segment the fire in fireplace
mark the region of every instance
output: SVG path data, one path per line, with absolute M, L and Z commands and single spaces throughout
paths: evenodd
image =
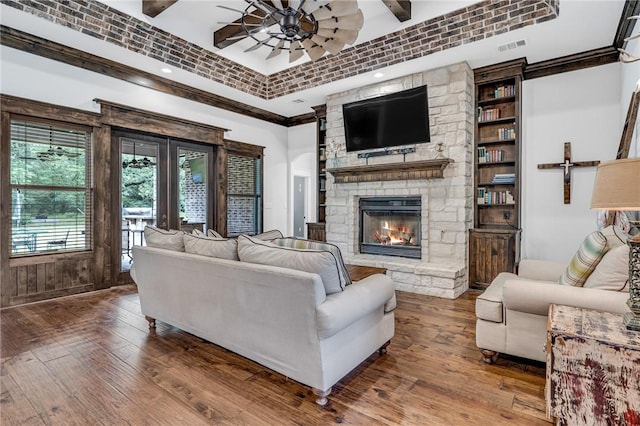
M 360 199 L 359 205 L 360 229 L 360 253 L 396 256 L 412 258 L 421 258 L 421 197 L 377 197 Z

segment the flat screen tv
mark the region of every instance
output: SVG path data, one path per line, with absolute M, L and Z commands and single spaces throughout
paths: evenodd
M 420 87 L 343 105 L 343 114 L 345 130 L 347 151 L 357 151 L 428 142 L 430 141 L 428 107 L 427 86 Z

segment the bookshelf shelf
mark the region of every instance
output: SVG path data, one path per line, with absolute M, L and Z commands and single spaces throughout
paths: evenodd
M 515 96 L 507 96 L 503 97 L 495 98 L 491 99 L 487 99 L 479 100 L 478 102 L 478 106 L 484 107 L 486 106 L 490 106 L 503 103 L 510 103 L 515 102 Z
M 520 59 L 474 70 L 476 114 L 474 146 L 474 191 L 477 197 L 474 207 L 474 228 L 469 231 L 469 286 L 477 288 L 486 288 L 500 272 L 515 272 L 518 263 L 520 224 L 520 178 L 521 146 L 520 133 L 521 85 L 524 60 Z

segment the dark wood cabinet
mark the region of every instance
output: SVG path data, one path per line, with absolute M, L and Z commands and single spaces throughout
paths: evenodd
M 521 108 L 520 95 L 524 60 L 516 60 L 474 70 L 476 103 L 474 174 L 474 229 L 470 230 L 469 263 L 469 286 L 483 288 L 488 286 L 498 273 L 505 271 L 515 272 L 518 262 L 520 226 L 520 204 L 521 200 L 520 185 L 521 145 L 520 128 Z
M 321 241 L 325 242 L 326 240 L 325 227 L 325 223 L 307 223 L 307 238 L 310 240 Z

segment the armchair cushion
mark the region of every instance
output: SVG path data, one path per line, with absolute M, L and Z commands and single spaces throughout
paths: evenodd
M 624 291 L 629 291 L 628 283 L 629 273 L 629 247 L 626 245 L 620 245 L 606 253 L 598 265 L 589 277 L 584 284 L 584 288 L 598 288 L 603 290 Z

